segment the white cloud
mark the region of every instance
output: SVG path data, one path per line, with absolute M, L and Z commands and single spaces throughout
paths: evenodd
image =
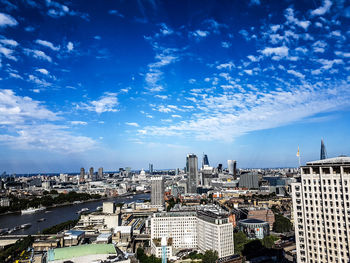
M 168 98 L 168 96 L 166 95 L 155 95 L 156 98 L 159 98 L 164 100 Z
M 139 124 L 135 122 L 127 122 L 124 124 L 135 127 L 139 127 Z
M 170 116 L 174 117 L 172 118 L 182 118 L 182 116 L 174 114 Z
M 338 56 L 346 58 L 350 58 L 350 52 L 335 51 L 334 53 Z
M 229 42 L 223 41 L 222 43 L 221 41 L 221 45 L 223 48 L 227 48 L 231 47 L 232 44 Z
M 15 19 L 11 16 L 7 14 L 3 13 L 0 12 L 0 27 L 5 27 L 10 26 L 10 27 L 18 25 L 18 23 L 16 19 Z
M 27 55 L 31 55 L 35 58 L 48 61 L 48 62 L 52 62 L 52 61 L 51 57 L 45 54 L 46 53 L 40 50 L 34 50 L 26 48 L 25 47 L 24 51 Z
M 4 125 L 15 124 L 21 124 L 25 123 L 28 119 L 47 120 L 55 120 L 59 119 L 57 114 L 49 110 L 38 101 L 32 100 L 31 98 L 18 96 L 11 90 L 7 89 L 0 89 L 0 124 Z
M 17 59 L 14 55 L 13 57 L 13 52 L 15 52 L 11 49 L 7 48 L 0 45 L 0 55 L 5 57 L 11 60 L 17 61 Z
M 288 56 L 288 54 L 289 48 L 285 46 L 281 46 L 279 47 L 266 47 L 264 50 L 260 51 L 263 55 L 268 56 L 273 56 L 272 58 L 275 60 L 279 60 L 283 58 Z
M 109 10 L 108 12 L 110 15 L 114 15 L 118 16 L 122 18 L 124 18 L 124 15 L 122 14 L 117 10 L 113 9 L 114 10 Z
M 233 70 L 231 69 L 235 68 L 235 64 L 231 61 L 229 61 L 229 62 L 221 64 L 219 64 L 216 68 L 220 70 L 222 69 L 226 69 Z M 210 80 L 211 79 L 207 78 L 208 80 L 204 80 L 206 81 L 210 81 Z
M 96 113 L 100 114 L 104 112 L 115 112 L 119 111 L 115 107 L 119 105 L 117 97 L 117 93 L 115 93 L 105 92 L 104 95 L 97 100 L 90 101 L 87 103 L 82 103 L 80 107 L 78 104 L 77 108 L 87 109 L 87 110 L 96 112 Z
M 36 69 L 36 71 L 41 73 L 45 75 L 48 75 L 49 74 L 48 70 L 47 70 L 43 68 L 38 68 L 40 69 Z
M 304 79 L 305 77 L 306 76 L 301 73 L 294 70 L 287 70 L 288 73 L 293 75 L 299 78 Z
M 319 53 L 324 53 L 325 51 L 326 46 L 327 48 L 327 43 L 321 40 L 319 40 L 312 45 L 313 49 L 314 52 Z
M 38 39 L 34 42 L 36 43 L 43 46 L 47 47 L 54 51 L 58 51 L 60 48 L 59 46 L 57 47 L 53 45 L 54 44 L 50 42 L 45 40 Z
M 307 29 L 311 23 L 310 21 L 301 21 L 297 19 L 294 15 L 294 10 L 291 8 L 287 8 L 285 11 L 285 18 L 286 18 L 288 23 L 297 25 L 297 26 L 301 27 L 305 30 L 307 30 Z
M 87 125 L 87 122 L 81 121 L 71 121 L 69 122 L 73 125 Z
M 47 80 L 39 79 L 39 78 L 35 76 L 30 74 L 28 77 L 28 80 L 31 82 L 43 87 L 47 87 L 52 85 L 52 84 L 46 81 Z
M 22 149 L 26 150 L 39 149 L 48 152 L 75 153 L 84 152 L 93 148 L 96 147 L 96 142 L 91 138 L 84 136 L 74 135 L 69 131 L 69 127 L 60 125 L 50 124 L 36 124 L 34 130 L 32 125 L 18 125 L 14 127 L 15 133 L 5 134 L 0 134 L 0 143 L 7 145 L 15 149 Z
M 9 75 L 10 77 L 18 79 L 23 79 L 22 76 L 19 75 L 19 74 L 12 72 L 10 72 Z
M 258 62 L 260 59 L 260 57 L 256 57 L 252 55 L 249 55 L 247 56 L 250 61 L 254 62 Z
M 74 48 L 74 44 L 72 42 L 68 42 L 66 47 L 67 47 L 68 52 L 71 52 Z
M 253 73 L 254 72 L 250 69 L 246 70 L 244 70 L 245 73 L 249 75 L 252 75 Z
M 327 88 L 307 85 L 294 87 L 286 90 L 281 90 L 266 92 L 260 92 L 256 94 L 249 92 L 242 94 L 233 93 L 210 96 L 198 102 L 201 111 L 194 113 L 190 119 L 172 124 L 160 126 L 148 126 L 139 131 L 140 134 L 150 136 L 185 136 L 194 137 L 199 140 L 211 141 L 216 140 L 232 141 L 237 137 L 253 131 L 278 127 L 302 120 L 317 114 L 343 108 L 350 105 L 350 96 L 349 85 L 336 85 Z
M 170 35 L 174 33 L 175 32 L 164 23 L 161 23 L 161 27 L 160 31 L 162 34 L 163 35 Z
M 324 0 L 323 3 L 323 5 L 316 9 L 312 11 L 311 10 L 311 15 L 315 16 L 318 15 L 323 15 L 329 11 L 332 5 L 332 2 L 329 0 Z
M 8 46 L 14 47 L 18 46 L 18 42 L 12 39 L 0 39 L 0 43 L 1 43 Z
M 210 32 L 201 30 L 197 30 L 193 32 L 192 31 L 192 35 L 195 37 L 198 37 L 203 38 L 208 36 L 210 34 L 208 33 Z

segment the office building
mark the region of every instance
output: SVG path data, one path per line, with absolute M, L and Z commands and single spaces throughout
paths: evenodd
M 328 262 L 330 263 L 341 262 L 348 263 L 350 259 L 349 255 L 350 247 L 350 219 L 349 215 L 350 207 L 350 157 L 337 157 L 307 163 L 307 165 L 300 168 L 301 172 L 301 182 L 292 184 L 292 194 L 296 244 L 297 250 L 297 262 L 304 263 Z
M 152 175 L 153 175 L 153 164 L 149 164 L 149 174 Z
M 208 156 L 205 154 L 203 154 L 202 167 L 203 168 L 205 166 L 209 166 Z
M 234 160 L 229 160 L 227 161 L 228 165 L 229 174 L 234 176 L 234 180 L 238 179 L 237 178 L 236 171 L 237 162 Z
M 327 158 L 327 154 L 325 145 L 323 139 L 321 141 L 320 159 L 321 160 L 323 160 Z
M 154 206 L 158 206 L 160 207 L 164 205 L 164 180 L 162 176 L 153 176 L 155 177 L 151 177 L 151 205 Z
M 195 211 L 180 211 L 178 212 L 171 212 L 153 213 L 151 220 L 151 240 L 164 237 L 168 238 L 172 238 L 172 244 L 173 248 L 178 249 L 189 249 L 197 247 L 197 217 Z
M 198 159 L 196 155 L 194 154 L 188 154 L 186 159 L 186 163 L 187 183 L 187 193 L 196 193 L 199 179 L 198 176 Z
M 241 174 L 239 182 L 239 186 L 240 188 L 257 189 L 259 188 L 259 179 L 258 174 L 252 173 L 249 173 L 245 174 Z
M 151 220 L 151 240 L 158 239 L 165 237 L 172 240 L 173 251 L 176 252 L 183 249 L 197 249 L 204 253 L 207 250 L 214 250 L 218 252 L 219 259 L 234 254 L 233 225 L 229 222 L 227 214 L 203 209 L 198 211 L 177 211 L 158 213 L 153 214 Z
M 234 253 L 233 225 L 229 221 L 229 217 L 225 214 L 217 214 L 213 212 L 209 211 L 197 211 L 197 237 L 198 249 L 203 253 L 208 250 L 213 250 L 218 252 L 218 257 L 221 258 L 233 255 Z
M 84 181 L 85 171 L 86 170 L 82 167 L 80 170 L 79 181 Z
M 98 179 L 101 179 L 103 176 L 103 169 L 101 166 L 98 170 Z
M 90 167 L 89 172 L 89 178 L 92 179 L 93 177 L 94 172 L 94 168 L 92 167 Z

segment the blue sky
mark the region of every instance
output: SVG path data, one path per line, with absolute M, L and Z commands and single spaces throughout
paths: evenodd
M 107 170 L 115 170 L 120 167 L 130 166 L 135 169 L 147 168 L 149 163 L 154 163 L 154 169 L 184 167 L 186 153 L 196 153 L 201 159 L 203 151 L 208 155 L 210 164 L 226 163 L 227 159 L 236 159 L 239 167 L 297 167 L 296 151 L 299 144 L 302 163 L 319 158 L 320 140 L 324 138 L 329 156 L 349 154 L 350 104 L 350 40 L 350 6 L 348 1 L 317 0 L 313 1 L 268 1 L 262 0 L 240 1 L 56 1 L 20 1 L 0 0 L 0 169 L 9 173 L 78 171 L 82 167 L 103 167 Z

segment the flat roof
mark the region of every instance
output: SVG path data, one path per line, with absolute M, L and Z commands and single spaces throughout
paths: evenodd
M 63 260 L 68 259 L 85 256 L 87 255 L 102 254 L 112 254 L 117 255 L 116 249 L 115 248 L 113 244 L 86 244 L 88 245 L 83 245 L 68 247 L 52 249 L 48 251 L 48 261 Z
M 264 224 L 264 223 L 268 224 L 267 222 L 262 220 L 251 218 L 249 219 L 240 220 L 239 223 L 252 224 Z
M 308 162 L 307 163 L 308 166 L 313 165 L 337 165 L 346 164 L 350 165 L 350 157 L 344 156 L 338 156 L 340 157 L 329 158 L 321 160 L 312 161 Z

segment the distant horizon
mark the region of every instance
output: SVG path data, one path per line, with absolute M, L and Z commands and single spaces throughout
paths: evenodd
M 183 167 L 187 152 L 207 153 L 210 163 L 216 164 L 228 159 L 237 159 L 240 167 L 298 167 L 296 153 L 299 146 L 303 162 L 319 159 L 320 142 L 323 138 L 329 156 L 350 155 L 349 131 L 350 127 L 350 7 L 347 2 L 322 0 L 308 1 L 253 0 L 241 1 L 220 0 L 216 1 L 183 0 L 145 1 L 82 1 L 51 0 L 47 1 L 0 1 L 0 170 L 19 172 L 74 170 L 78 167 L 102 166 L 112 170 L 126 165 L 140 169 L 151 163 L 156 167 Z

